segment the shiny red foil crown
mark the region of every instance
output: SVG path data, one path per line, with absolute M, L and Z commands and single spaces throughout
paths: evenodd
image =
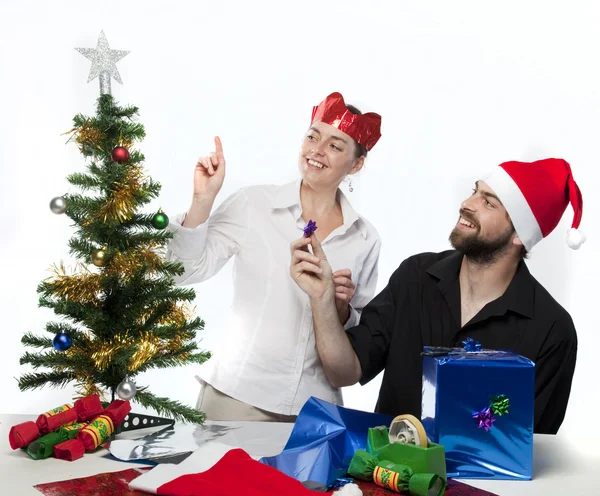
M 347 108 L 342 95 L 338 92 L 333 92 L 318 105 L 313 108 L 311 123 L 316 121 L 320 121 L 329 124 L 350 136 L 356 141 L 370 151 L 381 136 L 380 130 L 381 124 L 381 115 L 372 112 L 360 115 L 354 114 Z

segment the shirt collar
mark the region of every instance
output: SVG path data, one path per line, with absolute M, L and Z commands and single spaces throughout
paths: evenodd
M 503 313 L 507 310 L 511 310 L 529 318 L 533 318 L 534 314 L 534 301 L 535 287 L 534 280 L 529 271 L 527 266 L 524 261 L 521 261 L 513 278 L 504 294 L 494 302 L 494 309 L 496 314 Z M 463 257 L 462 253 L 456 251 L 451 254 L 430 267 L 427 272 L 439 280 L 438 285 L 442 291 L 450 285 L 454 283 L 459 290 L 458 278 Z M 460 301 L 460 295 L 458 297 Z
M 273 209 L 288 208 L 296 205 L 300 206 L 300 191 L 301 179 L 293 182 L 278 186 L 272 206 Z
M 295 181 L 278 187 L 272 206 L 273 209 L 279 209 L 288 208 L 296 206 L 299 207 L 299 216 L 301 216 L 300 188 L 302 183 L 301 179 Z M 367 238 L 367 228 L 365 224 L 353 208 L 343 192 L 338 188 L 337 193 L 341 208 L 344 221 L 344 225 L 347 229 L 355 223 L 363 238 Z

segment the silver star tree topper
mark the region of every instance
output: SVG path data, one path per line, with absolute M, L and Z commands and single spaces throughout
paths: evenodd
M 111 77 L 115 79 L 119 83 L 123 84 L 117 68 L 116 63 L 131 52 L 120 50 L 111 50 L 105 35 L 101 30 L 98 40 L 96 49 L 84 48 L 75 48 L 79 52 L 93 62 L 90 71 L 88 79 L 88 83 L 99 76 L 100 90 L 100 94 L 111 94 Z

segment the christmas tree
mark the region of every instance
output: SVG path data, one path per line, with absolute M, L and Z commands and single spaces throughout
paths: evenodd
M 144 156 L 133 146 L 145 137 L 144 126 L 136 121 L 138 108 L 118 106 L 111 94 L 111 77 L 121 82 L 115 63 L 129 52 L 110 50 L 102 32 L 96 49 L 77 49 L 93 62 L 89 80 L 99 77 L 100 95 L 95 116 L 76 115 L 69 140 L 76 143 L 86 160 L 87 173 L 72 173 L 67 179 L 81 194 L 68 194 L 52 199 L 50 207 L 55 214 L 66 214 L 73 222 L 77 230 L 69 242 L 70 253 L 79 261 L 70 270 L 61 263 L 52 267 L 53 275 L 38 286 L 39 306 L 51 308 L 61 319 L 46 325 L 46 331 L 55 337 L 40 337 L 31 332 L 23 335 L 22 344 L 40 350 L 25 353 L 19 362 L 33 366 L 34 372 L 25 374 L 19 380 L 20 390 L 28 390 L 49 385 L 61 387 L 75 381 L 79 397 L 97 393 L 104 399 L 129 399 L 179 421 L 204 422 L 204 414 L 171 399 L 154 396 L 147 387 L 135 386 L 134 377 L 148 370 L 205 362 L 211 354 L 199 350 L 195 340 L 197 331 L 204 328 L 201 318 L 194 318 L 190 304 L 195 298 L 194 290 L 175 287 L 173 276 L 183 273 L 181 264 L 166 262 L 163 253 L 172 233 L 167 230 L 168 218 L 162 211 L 145 213 L 140 208 L 159 196 L 160 185 L 145 175 L 143 166 Z

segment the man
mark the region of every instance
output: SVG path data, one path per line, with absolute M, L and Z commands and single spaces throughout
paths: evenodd
M 502 164 L 484 181 L 478 181 L 472 195 L 461 204 L 459 219 L 449 238 L 454 250 L 416 255 L 404 261 L 391 277 L 386 288 L 363 309 L 360 324 L 345 331 L 339 323 L 335 305 L 335 290 L 333 276 L 324 252 L 316 238 L 301 239 L 292 244 L 291 276 L 311 300 L 317 348 L 328 380 L 336 387 L 367 383 L 383 370 L 384 375 L 375 411 L 391 415 L 409 413 L 421 417 L 422 367 L 421 353 L 424 346 L 460 347 L 464 338 L 471 337 L 490 349 L 511 350 L 536 362 L 535 407 L 534 431 L 542 433 L 556 433 L 564 418 L 576 361 L 577 337 L 571 317 L 530 274 L 523 259 L 532 247 L 555 228 L 570 201 L 575 215 L 567 242 L 575 250 L 586 240 L 577 229 L 581 220 L 582 206 L 581 194 L 572 176 L 569 164 L 562 159 L 547 159 L 531 163 L 509 162 Z M 308 244 L 312 245 L 313 254 L 308 252 Z

